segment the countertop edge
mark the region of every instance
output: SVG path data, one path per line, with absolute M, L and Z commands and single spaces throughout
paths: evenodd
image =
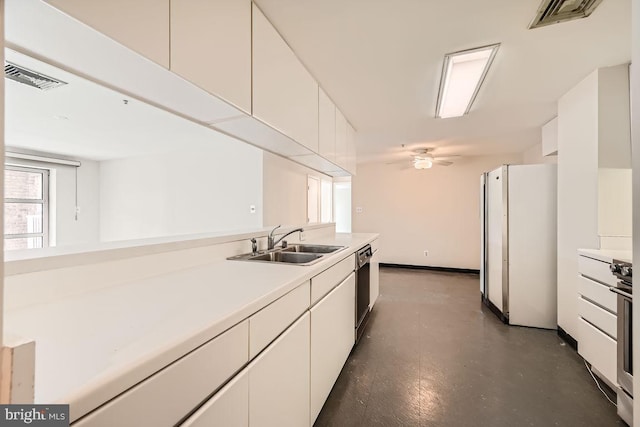
M 632 263 L 632 251 L 624 250 L 596 249 L 580 248 L 578 250 L 578 254 L 607 263 L 611 263 L 614 259 L 617 260 Z

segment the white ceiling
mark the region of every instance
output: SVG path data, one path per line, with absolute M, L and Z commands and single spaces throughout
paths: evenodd
M 44 91 L 5 78 L 5 142 L 7 146 L 70 157 L 97 161 L 166 152 L 212 144 L 229 137 L 160 109 L 128 97 L 117 92 L 27 56 L 5 49 L 6 60 L 68 83 L 55 89 Z
M 413 147 L 442 147 L 436 154 L 478 155 L 496 153 L 521 152 L 539 142 L 541 126 L 556 115 L 556 100 L 594 69 L 631 61 L 631 0 L 604 0 L 591 17 L 532 30 L 527 29 L 541 0 L 446 0 L 326 0 L 320 1 L 278 0 L 255 0 L 358 131 L 358 162 L 402 158 L 401 143 Z M 461 118 L 434 119 L 443 54 L 498 42 L 502 44 L 481 90 L 469 114 Z

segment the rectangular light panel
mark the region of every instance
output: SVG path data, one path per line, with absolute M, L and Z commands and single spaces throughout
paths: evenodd
M 462 116 L 468 112 L 474 100 L 498 49 L 499 44 L 458 52 L 445 55 L 436 111 L 436 118 L 446 118 Z

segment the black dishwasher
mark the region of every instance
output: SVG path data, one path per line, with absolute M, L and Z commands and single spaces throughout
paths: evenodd
M 371 245 L 367 245 L 357 252 L 356 287 L 356 315 L 355 334 L 356 344 L 358 343 L 364 331 L 369 314 L 370 292 L 370 260 L 373 255 Z

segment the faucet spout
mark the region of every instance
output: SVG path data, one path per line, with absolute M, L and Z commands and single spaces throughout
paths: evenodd
M 268 250 L 274 249 L 277 244 L 285 238 L 290 235 L 296 232 L 301 232 L 305 230 L 302 228 L 298 228 L 291 231 L 281 236 L 276 240 L 274 237 L 274 234 L 275 230 L 281 227 L 281 225 L 277 225 L 273 230 L 272 229 L 268 237 Z

